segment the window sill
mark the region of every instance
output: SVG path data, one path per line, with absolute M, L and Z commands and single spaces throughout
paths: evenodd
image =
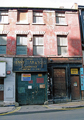
M 32 25 L 45 25 L 45 23 L 32 23 Z
M 0 25 L 8 25 L 9 23 L 0 22 Z
M 57 23 L 54 25 L 59 26 L 69 26 L 66 24 L 61 24 Z
M 28 23 L 16 22 L 16 25 L 29 25 L 29 23 Z

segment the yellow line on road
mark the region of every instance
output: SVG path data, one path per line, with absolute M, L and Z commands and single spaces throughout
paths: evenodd
M 13 111 L 5 113 L 1 113 L 0 116 L 3 115 L 11 114 L 20 110 L 21 108 L 22 107 L 18 107 Z
M 51 109 L 55 110 L 53 109 L 58 110 L 66 110 L 79 109 L 84 109 L 84 107 L 72 107 L 60 108 L 53 108 L 46 105 L 43 105 L 43 107 L 45 107 L 49 109 Z

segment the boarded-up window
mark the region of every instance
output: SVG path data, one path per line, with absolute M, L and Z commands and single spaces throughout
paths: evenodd
M 28 23 L 28 12 L 26 11 L 18 11 L 17 20 L 17 22 L 26 23 Z
M 58 55 L 63 55 L 67 54 L 67 37 L 65 36 L 57 36 L 57 40 L 58 50 Z
M 33 45 L 33 54 L 36 55 L 43 55 L 44 53 L 44 45 L 43 36 L 34 36 Z
M 19 55 L 27 55 L 27 36 L 19 36 L 18 34 L 17 39 L 17 49 L 16 54 Z
M 61 98 L 59 97 L 63 98 L 61 97 L 66 97 L 67 95 L 66 89 L 67 91 L 66 84 L 65 73 L 65 69 L 61 69 L 57 68 L 59 69 L 54 69 L 54 74 L 53 87 L 53 94 L 55 98 Z
M 8 11 L 0 11 L 0 23 L 8 23 Z
M 34 12 L 33 15 L 33 23 L 43 23 L 43 13 L 41 12 Z
M 6 50 L 7 40 L 7 36 L 5 35 L 0 35 L 0 54 L 6 54 Z
M 65 13 L 56 13 L 56 23 L 61 24 L 65 24 L 66 22 L 65 17 Z

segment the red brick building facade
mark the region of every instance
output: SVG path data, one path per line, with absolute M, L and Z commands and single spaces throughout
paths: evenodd
M 50 9 L 44 8 L 46 9 L 40 8 L 41 9 L 31 8 L 9 8 L 3 9 L 5 8 L 0 8 L 0 58 L 7 57 L 7 58 L 20 57 L 31 57 L 37 57 L 37 58 L 41 57 L 45 57 L 49 60 L 47 62 L 48 78 L 48 97 L 49 99 L 53 99 L 54 102 L 60 101 L 67 100 L 81 99 L 80 80 L 80 69 L 82 66 L 82 57 L 81 40 L 80 31 L 78 10 L 72 9 Z M 16 95 L 16 90 L 15 93 Z

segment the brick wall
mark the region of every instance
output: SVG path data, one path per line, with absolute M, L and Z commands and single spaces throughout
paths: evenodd
M 81 43 L 80 30 L 79 23 L 78 12 L 66 11 L 66 15 L 65 13 L 66 19 L 66 25 L 56 25 L 55 12 L 56 11 L 44 10 L 43 13 L 44 24 L 32 24 L 33 22 L 33 12 L 32 10 L 28 10 L 28 23 L 30 24 L 18 24 L 17 21 L 17 10 L 9 10 L 9 24 L 5 25 L 6 24 L 2 25 L 3 27 L 3 31 L 0 31 L 0 32 L 2 35 L 4 31 L 7 31 L 7 47 L 6 52 L 7 56 L 11 56 L 11 57 L 16 55 L 16 38 L 17 34 L 27 34 L 28 39 L 27 46 L 27 56 L 33 56 L 33 35 L 36 35 L 43 34 L 44 38 L 44 56 L 58 56 L 57 51 L 57 35 L 67 35 L 68 41 L 68 54 L 66 55 L 67 57 L 72 56 L 82 56 Z M 32 40 L 30 42 L 29 40 L 29 36 L 32 36 Z M 4 56 L 3 54 L 2 56 Z

